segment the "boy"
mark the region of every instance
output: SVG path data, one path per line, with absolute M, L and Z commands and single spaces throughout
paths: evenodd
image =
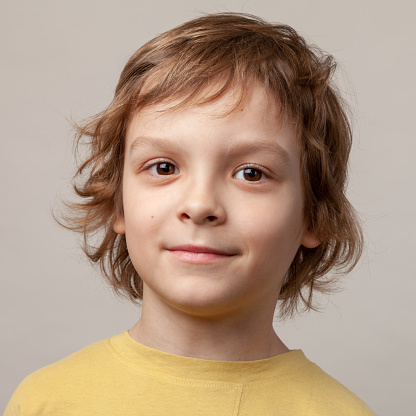
M 332 268 L 353 268 L 359 257 L 362 245 L 361 230 L 344 194 L 351 132 L 341 101 L 330 81 L 335 66 L 331 58 L 310 47 L 293 29 L 282 25 L 272 25 L 252 16 L 229 13 L 204 16 L 182 25 L 148 42 L 131 57 L 122 72 L 111 106 L 78 129 L 78 142 L 86 138 L 92 152 L 77 171 L 76 193 L 85 200 L 72 206 L 74 215 L 69 220 L 69 227 L 84 234 L 86 255 L 99 266 L 114 289 L 133 300 L 142 299 L 142 317 L 131 330 L 95 344 L 29 376 L 17 389 L 6 410 L 6 415 L 320 415 L 373 415 L 364 403 L 312 363 L 298 350 L 290 351 L 273 330 L 273 316 L 278 302 L 281 316 L 293 314 L 301 304 L 311 309 L 314 290 L 328 290 L 324 277 Z M 88 241 L 99 231 L 102 238 L 97 247 Z

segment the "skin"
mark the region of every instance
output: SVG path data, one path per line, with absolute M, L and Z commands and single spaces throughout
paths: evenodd
M 130 331 L 132 338 L 149 347 L 179 355 L 218 360 L 250 360 L 266 358 L 289 351 L 273 330 L 273 316 L 283 279 L 300 245 L 315 247 L 320 242 L 304 225 L 299 151 L 294 130 L 290 123 L 279 120 L 277 105 L 261 86 L 254 85 L 251 93 L 229 114 L 236 101 L 232 90 L 211 103 L 170 111 L 164 103 L 142 109 L 132 117 L 127 130 L 125 161 L 123 175 L 123 201 L 124 215 L 113 223 L 116 233 L 125 234 L 131 259 L 144 284 L 141 319 Z

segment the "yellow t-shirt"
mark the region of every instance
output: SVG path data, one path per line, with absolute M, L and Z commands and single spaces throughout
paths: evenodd
M 95 415 L 150 416 L 263 416 L 275 415 L 290 416 L 369 416 L 374 414 L 361 400 L 307 359 L 299 349 L 264 360 L 237 362 L 205 360 L 174 355 L 149 348 L 135 342 L 126 331 L 109 339 L 95 343 L 60 361 L 37 371 L 24 380 L 13 395 L 5 411 L 5 416 L 91 416 Z

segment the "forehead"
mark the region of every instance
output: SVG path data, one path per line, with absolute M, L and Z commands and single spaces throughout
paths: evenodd
M 133 120 L 139 118 L 149 120 L 171 119 L 178 115 L 182 116 L 187 113 L 192 113 L 202 118 L 208 118 L 217 119 L 226 118 L 230 115 L 234 116 L 240 112 L 259 122 L 273 118 L 273 122 L 277 125 L 284 123 L 293 124 L 292 120 L 282 108 L 278 99 L 266 90 L 266 89 L 260 82 L 252 81 L 243 86 L 241 85 L 233 85 L 222 92 L 223 83 L 219 80 L 207 85 L 203 91 L 195 96 L 191 93 L 187 95 L 178 97 L 174 96 L 159 101 L 153 104 L 147 105 L 139 105 L 137 109 L 132 112 L 128 125 L 129 128 Z M 141 93 L 145 94 L 156 87 L 154 79 L 147 81 Z

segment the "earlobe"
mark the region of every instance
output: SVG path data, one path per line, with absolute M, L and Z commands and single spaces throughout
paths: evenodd
M 116 219 L 114 219 L 112 224 L 113 228 L 114 231 L 118 234 L 125 234 L 125 223 L 124 218 L 125 217 L 121 216 Z
M 316 248 L 321 242 L 320 238 L 313 232 L 308 230 L 304 231 L 303 236 L 301 241 L 301 245 L 307 248 Z

